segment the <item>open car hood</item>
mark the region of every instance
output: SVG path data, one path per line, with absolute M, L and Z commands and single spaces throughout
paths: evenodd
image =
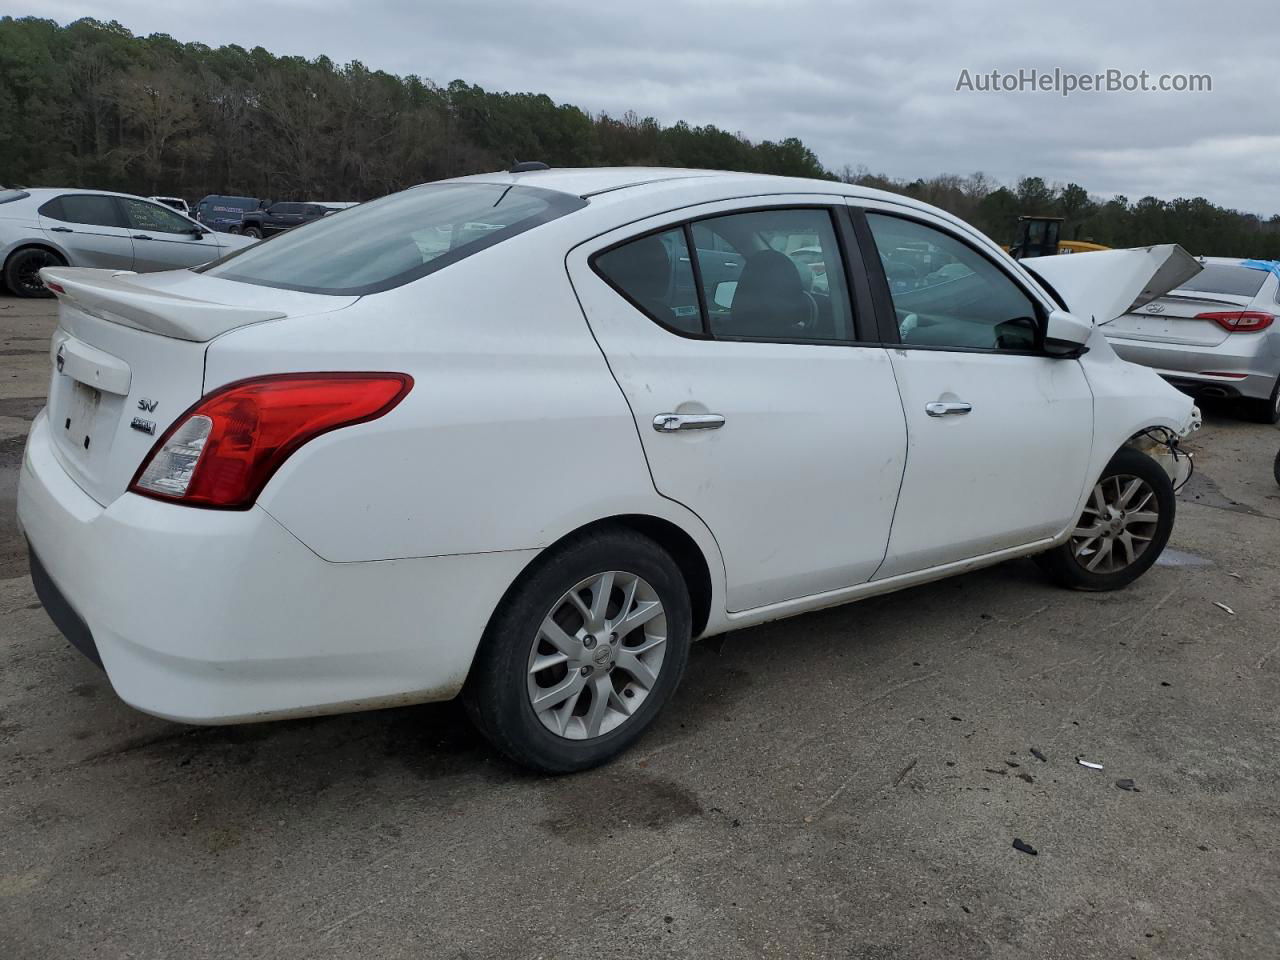
M 1059 255 L 1023 259 L 1019 262 L 1039 279 L 1048 284 L 1064 300 L 1068 311 L 1082 319 L 1090 318 L 1097 324 L 1107 323 L 1177 288 L 1203 269 L 1199 262 L 1179 244 L 1165 244 L 1150 247 Z

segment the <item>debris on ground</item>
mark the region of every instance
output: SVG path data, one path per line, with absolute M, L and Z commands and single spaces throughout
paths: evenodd
M 1235 616 L 1235 611 L 1231 607 L 1219 601 L 1213 601 L 1214 605 L 1218 607 L 1230 615 Z
M 893 783 L 895 787 L 899 786 L 909 773 L 914 769 L 919 759 L 914 756 L 898 774 Z
M 1099 770 L 1104 770 L 1104 765 L 1102 764 L 1086 760 L 1080 757 L 1076 757 L 1076 762 L 1080 765 L 1090 769 Z
M 990 773 L 991 774 L 1003 776 L 1007 775 L 1007 770 L 999 768 L 984 768 L 984 772 Z
M 1135 784 L 1134 780 L 1129 778 L 1123 778 L 1115 781 L 1115 786 L 1122 790 L 1133 792 L 1140 792 L 1140 790 Z
M 1030 774 L 1023 772 L 1017 774 L 1018 778 L 1028 783 L 1034 783 L 1034 777 Z
M 1021 852 L 1034 856 L 1038 856 L 1038 851 L 1032 846 L 1019 838 L 1015 838 L 1012 844 L 1013 848 Z
M 1035 747 L 1031 747 L 1030 752 L 1036 759 L 1042 762 L 1047 762 L 1047 758 L 1040 750 Z
M 1009 767 L 1013 768 L 1017 768 L 1021 765 L 1015 761 L 1007 760 L 1005 762 Z

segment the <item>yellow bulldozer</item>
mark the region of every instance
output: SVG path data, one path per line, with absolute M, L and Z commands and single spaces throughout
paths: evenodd
M 1059 239 L 1063 217 L 1019 216 L 1017 223 L 1015 242 L 1006 248 L 1015 259 L 1063 254 L 1108 250 L 1110 247 L 1087 241 Z

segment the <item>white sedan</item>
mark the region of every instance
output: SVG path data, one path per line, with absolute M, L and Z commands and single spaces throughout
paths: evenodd
M 48 405 L 33 423 L 22 464 L 18 508 L 38 595 L 67 638 L 101 666 L 124 701 L 159 716 L 195 723 L 241 722 L 464 697 L 478 725 L 501 751 L 537 769 L 568 772 L 602 762 L 637 740 L 673 693 L 693 640 L 1035 554 L 1058 582 L 1095 591 L 1125 586 L 1156 561 L 1174 522 L 1179 439 L 1197 423 L 1192 401 L 1147 369 L 1119 361 L 1095 325 L 1181 281 L 1196 265 L 1177 248 L 1046 258 L 1043 282 L 971 226 L 904 197 L 836 183 L 704 171 L 630 168 L 520 171 L 422 185 L 316 222 L 201 268 L 144 275 L 101 269 L 46 268 L 42 277 L 61 300 Z M 819 256 L 823 287 L 805 282 L 788 250 Z

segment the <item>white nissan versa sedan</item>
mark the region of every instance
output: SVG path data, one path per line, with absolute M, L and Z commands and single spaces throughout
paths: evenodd
M 922 583 L 1011 558 L 1036 555 L 1054 580 L 1087 590 L 1120 588 L 1149 568 L 1166 543 L 1174 520 L 1179 438 L 1197 424 L 1192 401 L 1147 369 L 1118 360 L 1096 325 L 1182 282 L 1197 266 L 1179 247 L 1047 258 L 1032 273 L 975 230 L 943 212 L 898 196 L 836 183 L 690 170 L 542 168 L 422 185 L 313 223 L 200 268 L 145 275 L 98 269 L 46 268 L 42 277 L 61 300 L 48 405 L 32 425 L 21 473 L 18 509 L 38 594 L 60 630 L 105 671 L 122 699 L 152 714 L 198 724 L 249 721 L 446 699 L 462 693 L 481 729 L 502 752 L 543 771 L 576 771 L 616 755 L 649 727 L 681 678 L 692 639 Z

